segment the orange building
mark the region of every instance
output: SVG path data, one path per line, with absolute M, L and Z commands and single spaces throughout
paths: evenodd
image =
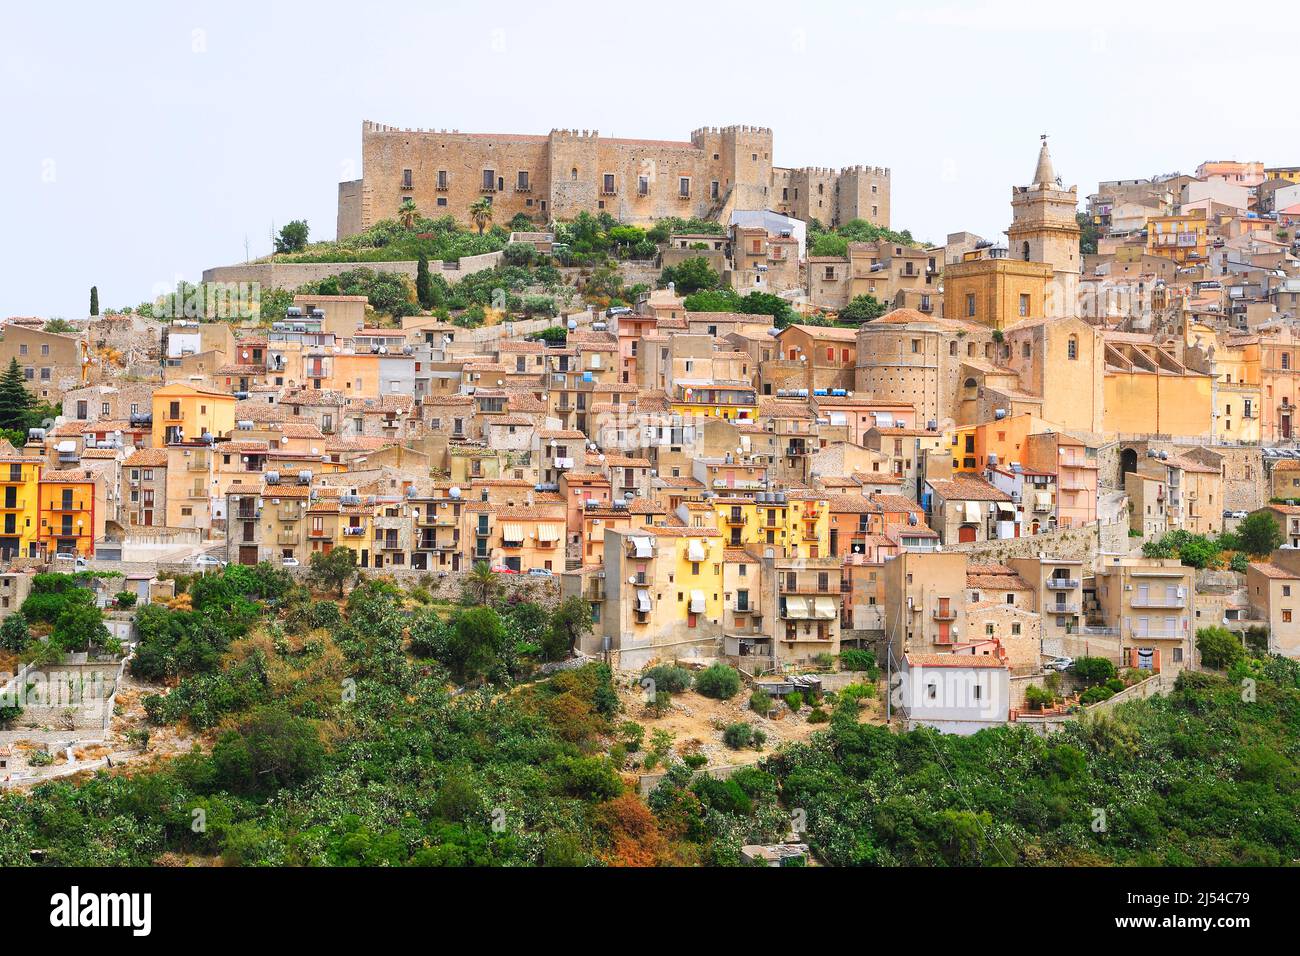
M 96 521 L 103 522 L 103 516 L 96 508 L 96 482 L 92 473 L 84 469 L 70 469 L 46 473 L 39 482 L 39 508 L 40 522 L 38 536 L 39 545 L 47 555 L 70 554 L 93 556 L 97 530 Z

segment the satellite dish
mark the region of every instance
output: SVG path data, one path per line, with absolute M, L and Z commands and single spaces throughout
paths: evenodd
M 460 488 L 454 485 L 449 491 L 449 496 L 453 499 L 459 499 L 462 493 Z
M 570 319 L 567 324 L 568 330 L 572 331 L 576 330 L 578 326 L 576 319 Z
M 628 584 L 633 586 L 636 582 L 636 576 L 632 576 L 628 578 Z

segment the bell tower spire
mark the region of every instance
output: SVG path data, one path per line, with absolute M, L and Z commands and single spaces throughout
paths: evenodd
M 1057 182 L 1047 142 L 1047 133 L 1040 135 L 1041 145 L 1036 169 L 1032 183 L 1038 186 L 1052 186 Z

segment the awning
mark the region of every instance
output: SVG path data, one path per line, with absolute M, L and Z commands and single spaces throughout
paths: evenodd
M 649 613 L 651 609 L 651 604 L 648 589 L 638 589 L 636 595 L 636 610 L 643 613 Z
M 964 521 L 970 523 L 978 523 L 981 519 L 981 511 L 980 504 L 975 501 L 968 501 L 964 503 L 965 516 Z
M 539 542 L 550 542 L 559 540 L 561 536 L 561 530 L 559 525 L 553 524 L 543 524 L 538 526 L 537 531 L 537 537 Z
M 707 554 L 704 543 L 700 540 L 693 539 L 689 541 L 688 548 L 688 560 L 695 562 L 702 562 L 706 560 Z
M 819 596 L 813 599 L 814 607 L 812 616 L 816 619 L 823 620 L 834 620 L 837 616 L 837 612 L 833 598 Z
M 690 596 L 690 611 L 693 613 L 704 613 L 706 608 L 705 595 L 702 590 L 692 590 Z
M 1036 492 L 1035 497 L 1037 504 L 1039 510 L 1050 510 L 1051 506 L 1051 496 L 1049 492 Z
M 524 539 L 524 529 L 522 523 L 517 523 L 507 522 L 502 524 L 502 537 L 505 542 L 509 542 L 522 543 Z
M 634 554 L 636 558 L 649 558 L 653 557 L 653 546 L 651 538 L 638 536 L 631 539 L 634 549 Z
M 1002 502 L 997 503 L 997 508 L 1000 513 L 1013 516 L 1016 514 L 1014 504 Z
M 785 598 L 786 608 L 786 616 L 790 618 L 805 619 L 811 617 L 811 610 L 808 598 L 797 596 L 788 596 Z

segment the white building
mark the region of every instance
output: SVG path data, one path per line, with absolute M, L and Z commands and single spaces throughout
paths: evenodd
M 1005 662 L 995 655 L 973 655 L 969 654 L 905 654 L 900 670 L 895 698 L 909 729 L 927 725 L 946 733 L 969 735 L 987 727 L 1005 725 L 1009 714 L 1009 670 Z

